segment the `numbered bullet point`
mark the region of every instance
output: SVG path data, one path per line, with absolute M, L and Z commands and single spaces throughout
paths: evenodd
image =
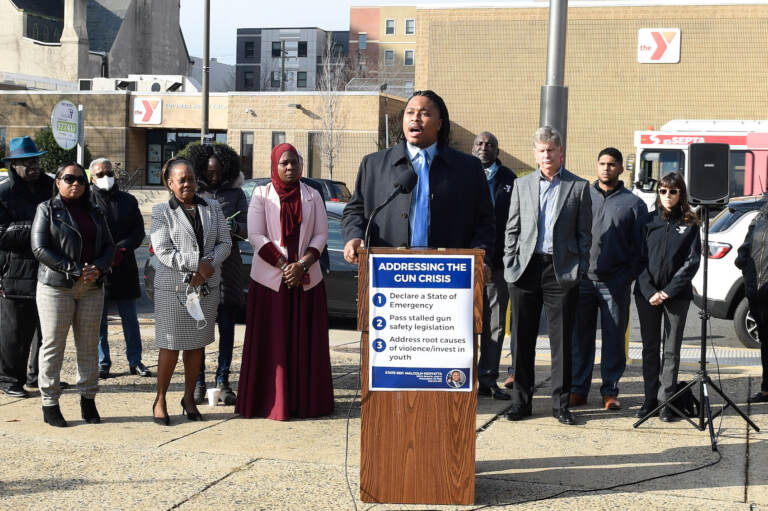
M 381 330 L 385 328 L 386 326 L 386 321 L 383 317 L 379 316 L 373 318 L 372 325 L 373 323 L 373 328 L 377 330 Z
M 374 351 L 379 352 L 383 352 L 386 348 L 386 342 L 382 339 L 375 339 L 372 344 L 373 346 Z
M 386 303 L 386 299 L 385 295 L 381 293 L 378 293 L 373 296 L 373 302 L 374 306 L 379 307 L 383 307 Z

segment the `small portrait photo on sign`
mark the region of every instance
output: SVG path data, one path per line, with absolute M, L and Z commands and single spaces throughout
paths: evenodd
M 448 372 L 446 376 L 446 382 L 448 386 L 455 388 L 459 388 L 463 387 L 466 381 L 466 377 L 465 373 L 461 370 L 457 369 L 453 369 Z

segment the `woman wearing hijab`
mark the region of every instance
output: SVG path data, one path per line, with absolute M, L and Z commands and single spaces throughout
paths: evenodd
M 314 190 L 300 182 L 302 170 L 297 150 L 291 144 L 280 144 L 273 149 L 271 157 L 271 183 L 254 189 L 248 213 L 248 237 L 256 252 L 252 265 L 247 307 L 246 332 L 235 412 L 247 418 L 264 417 L 275 420 L 286 420 L 292 417 L 312 417 L 330 414 L 334 408 L 328 338 L 326 294 L 321 272 L 317 261 L 326 243 L 328 235 L 327 217 L 321 196 Z

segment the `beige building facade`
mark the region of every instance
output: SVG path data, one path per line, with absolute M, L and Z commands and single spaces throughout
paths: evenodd
M 322 93 L 255 92 L 251 93 L 219 93 L 210 95 L 209 128 L 216 141 L 229 143 L 240 155 L 243 171 L 247 178 L 270 176 L 270 151 L 276 143 L 290 142 L 300 150 L 305 160 L 305 176 L 328 178 L 343 181 L 352 189 L 362 157 L 394 142 L 404 99 L 386 94 L 363 92 L 336 92 L 336 121 L 333 175 L 331 176 L 323 142 L 330 132 L 324 128 L 327 97 Z M 166 160 L 176 155 L 189 143 L 200 139 L 201 99 L 200 94 L 147 94 L 127 92 L 96 92 L 0 91 L 0 143 L 6 148 L 11 138 L 27 135 L 34 136 L 40 130 L 49 126 L 52 109 L 62 99 L 85 107 L 86 143 L 93 157 L 106 157 L 116 163 L 139 185 L 160 186 L 160 169 Z
M 582 176 L 593 178 L 597 153 L 606 146 L 616 146 L 628 157 L 633 151 L 633 131 L 659 127 L 671 119 L 765 119 L 768 82 L 764 77 L 765 57 L 768 46 L 768 6 L 763 2 L 730 3 L 698 5 L 694 2 L 644 2 L 576 1 L 569 2 L 565 79 L 569 93 L 567 167 Z M 548 2 L 519 2 L 503 7 L 420 7 L 417 12 L 416 89 L 435 89 L 446 101 L 452 121 L 452 141 L 460 150 L 469 151 L 475 134 L 486 129 L 498 135 L 503 163 L 521 172 L 534 168 L 531 136 L 539 124 L 540 90 L 545 81 L 548 20 Z M 638 63 L 639 50 L 641 29 L 679 30 L 679 61 L 675 63 Z
M 351 6 L 350 12 L 349 49 L 350 61 L 357 69 L 360 77 L 367 77 L 379 84 L 387 84 L 387 90 L 405 97 L 409 97 L 413 90 L 415 69 L 418 57 L 417 44 L 417 9 L 415 5 L 393 5 L 391 6 Z

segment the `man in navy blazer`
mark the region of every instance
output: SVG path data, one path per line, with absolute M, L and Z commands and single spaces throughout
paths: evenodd
M 571 344 L 578 293 L 578 282 L 588 271 L 592 232 L 592 215 L 589 183 L 569 172 L 562 165 L 564 153 L 561 135 L 551 127 L 538 128 L 534 136 L 534 155 L 539 169 L 515 181 L 505 234 L 504 260 L 506 281 L 510 284 L 511 307 L 510 322 L 516 329 L 515 378 L 510 409 L 507 418 L 514 421 L 524 419 L 532 414 L 532 396 L 535 383 L 535 349 L 542 306 L 546 311 L 551 354 L 551 381 L 554 417 L 564 424 L 572 425 L 576 421 L 568 408 L 571 380 Z
M 509 400 L 510 396 L 497 385 L 500 359 L 506 331 L 506 317 L 509 299 L 508 288 L 504 278 L 503 254 L 505 229 L 509 210 L 510 199 L 516 176 L 514 172 L 500 163 L 498 139 L 491 132 L 481 132 L 474 139 L 472 152 L 482 163 L 488 184 L 495 215 L 495 248 L 492 260 L 491 277 L 484 285 L 483 327 L 478 365 L 478 394 L 500 400 Z M 512 359 L 505 384 L 512 388 L 514 370 L 515 336 L 511 335 L 510 342 Z
M 344 256 L 349 263 L 356 263 L 372 210 L 385 201 L 393 191 L 395 183 L 406 173 L 416 172 L 414 165 L 420 165 L 425 158 L 428 178 L 417 185 L 411 193 L 401 194 L 376 216 L 370 227 L 370 245 L 382 247 L 401 247 L 422 246 L 452 248 L 480 248 L 485 250 L 486 274 L 490 274 L 495 238 L 495 219 L 487 182 L 480 161 L 474 157 L 450 148 L 448 144 L 450 125 L 447 108 L 441 97 L 432 91 L 416 91 L 407 103 L 403 117 L 401 141 L 395 146 L 364 157 L 359 168 L 354 193 L 344 210 L 341 222 L 345 241 Z M 428 208 L 426 227 L 413 224 L 419 220 L 413 213 L 420 192 Z

